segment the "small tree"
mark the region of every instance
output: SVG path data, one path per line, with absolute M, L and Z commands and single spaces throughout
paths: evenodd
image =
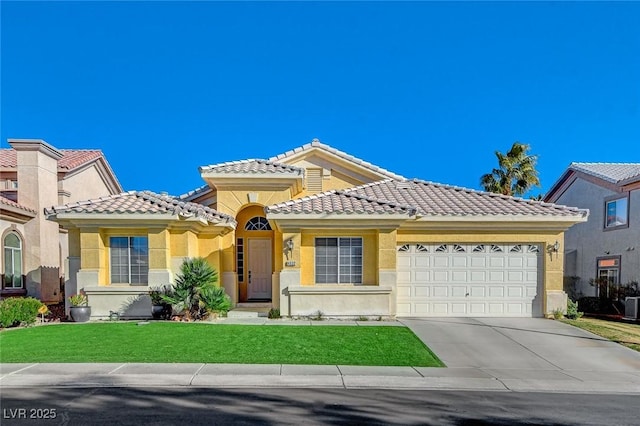
M 511 196 L 521 196 L 527 192 L 532 186 L 541 186 L 536 168 L 537 156 L 527 154 L 530 148 L 528 145 L 515 142 L 511 148 L 506 154 L 496 151 L 495 154 L 498 160 L 499 168 L 494 168 L 491 173 L 486 174 L 481 177 L 481 184 L 485 191 Z

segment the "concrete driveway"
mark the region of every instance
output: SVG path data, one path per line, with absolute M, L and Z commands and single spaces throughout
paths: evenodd
M 589 383 L 609 384 L 612 389 L 631 386 L 633 390 L 640 386 L 640 353 L 577 328 L 556 321 L 539 318 L 432 318 L 428 319 L 404 319 L 400 322 L 410 327 L 415 334 L 422 339 L 449 368 L 467 372 L 475 371 L 479 377 L 493 377 L 508 385 L 510 380 L 526 381 L 534 389 L 537 382 L 546 386 L 555 381 L 563 381 L 562 389 L 573 388 L 577 390 Z

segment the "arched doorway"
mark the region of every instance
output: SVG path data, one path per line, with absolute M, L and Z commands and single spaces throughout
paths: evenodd
M 271 301 L 272 295 L 272 276 L 274 268 L 273 250 L 274 240 L 274 232 L 264 214 L 264 207 L 259 205 L 251 205 L 241 210 L 236 217 L 238 224 L 236 230 L 236 268 L 240 302 L 260 302 Z

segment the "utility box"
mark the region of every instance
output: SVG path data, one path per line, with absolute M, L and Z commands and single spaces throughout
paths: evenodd
M 640 318 L 640 297 L 627 297 L 625 300 L 625 318 L 630 319 L 636 320 Z

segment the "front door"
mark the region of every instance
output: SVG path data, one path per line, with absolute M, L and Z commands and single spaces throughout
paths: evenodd
M 270 239 L 254 238 L 248 240 L 248 299 L 271 299 L 272 277 L 272 253 L 271 249 L 272 243 Z

